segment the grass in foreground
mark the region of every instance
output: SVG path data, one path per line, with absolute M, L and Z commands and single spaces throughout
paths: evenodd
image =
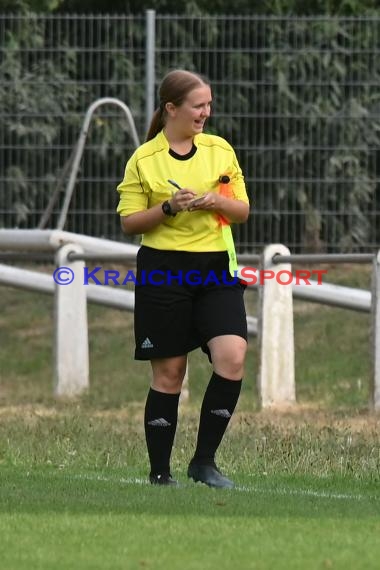
M 197 411 L 193 406 L 183 405 L 173 457 L 173 473 L 182 485 L 174 490 L 147 485 L 147 463 L 142 427 L 143 406 L 131 405 L 121 410 L 95 412 L 79 405 L 59 409 L 39 407 L 3 408 L 0 418 L 0 525 L 2 566 L 8 570 L 39 569 L 122 569 L 147 568 L 158 569 L 230 569 L 232 565 L 244 569 L 377 569 L 380 552 L 378 541 L 380 506 L 379 480 L 380 456 L 379 435 L 380 419 L 375 416 L 358 417 L 341 413 L 334 415 L 308 410 L 278 414 L 237 412 L 219 455 L 220 466 L 237 482 L 237 490 L 219 491 L 189 482 L 186 477 L 186 467 L 192 452 L 196 434 Z
M 0 526 L 2 541 L 2 567 L 10 569 L 52 569 L 86 568 L 97 569 L 169 568 L 174 570 L 223 569 L 234 567 L 245 569 L 317 569 L 378 568 L 380 549 L 378 540 L 379 524 L 379 497 L 374 486 L 337 481 L 318 482 L 306 479 L 254 478 L 238 490 L 220 492 L 189 484 L 178 489 L 156 488 L 126 480 L 121 473 L 66 472 L 40 469 L 31 472 L 15 468 L 5 470 L 0 493 L 3 499 Z

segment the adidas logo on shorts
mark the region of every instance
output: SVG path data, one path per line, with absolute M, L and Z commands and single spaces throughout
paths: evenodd
M 142 349 L 153 348 L 154 346 L 148 337 L 142 342 L 141 347 Z
M 156 427 L 167 427 L 171 426 L 171 425 L 168 421 L 163 418 L 159 418 L 148 422 L 148 425 Z
M 211 410 L 212 415 L 213 414 L 224 418 L 227 419 L 231 418 L 231 415 L 227 409 L 217 409 L 215 410 Z

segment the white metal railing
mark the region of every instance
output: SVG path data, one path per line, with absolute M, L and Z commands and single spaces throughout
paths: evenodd
M 56 230 L 0 230 L 0 257 L 2 251 L 26 252 L 55 252 L 55 263 L 57 267 L 63 267 L 73 272 L 74 280 L 65 286 L 57 284 L 52 275 L 0 264 L 0 284 L 27 290 L 50 294 L 54 294 L 55 303 L 54 320 L 54 393 L 58 396 L 73 396 L 81 393 L 89 387 L 89 364 L 87 314 L 87 302 L 129 311 L 134 311 L 134 292 L 118 289 L 114 287 L 100 287 L 94 284 L 83 285 L 84 258 L 110 261 L 135 260 L 138 246 L 130 244 L 122 243 Z M 257 318 L 247 315 L 248 334 L 257 335 Z M 188 391 L 186 382 L 183 390 Z
M 114 308 L 134 310 L 134 294 L 131 292 L 91 285 L 84 287 L 81 280 L 74 278 L 70 284 L 61 287 L 54 281 L 53 276 L 3 265 L 0 268 L 0 284 L 31 290 L 54 294 L 55 307 L 54 314 L 54 393 L 58 396 L 74 396 L 81 393 L 89 387 L 88 327 L 87 322 L 87 300 Z M 138 249 L 135 245 L 117 242 L 56 230 L 0 230 L 0 250 L 7 251 L 56 252 L 56 267 L 65 266 L 79 276 L 79 272 L 83 273 L 84 261 L 70 261 L 66 256 L 71 252 L 81 253 L 90 252 L 100 255 L 115 254 L 135 257 Z
M 367 259 L 373 259 L 373 292 L 324 283 L 319 286 L 315 281 L 308 285 L 282 284 L 277 275 L 282 271 L 291 272 L 291 254 L 284 245 L 276 244 L 266 247 L 258 265 L 259 256 L 241 256 L 246 260 L 251 259 L 259 269 L 273 271 L 275 278 L 266 281 L 259 289 L 259 318 L 247 316 L 248 334 L 258 335 L 260 353 L 258 380 L 258 391 L 261 407 L 292 405 L 296 400 L 294 358 L 293 297 L 319 303 L 327 304 L 371 313 L 373 372 L 371 382 L 371 402 L 376 410 L 380 408 L 380 253 Z M 0 264 L 0 284 L 51 294 L 55 295 L 55 394 L 60 395 L 77 395 L 88 387 L 88 371 L 87 301 L 115 308 L 134 311 L 134 293 L 112 287 L 101 287 L 90 284 L 84 287 L 81 279 L 74 279 L 72 283 L 62 287 L 53 281 L 53 276 Z M 65 267 L 77 275 L 83 275 L 85 259 L 121 260 L 134 259 L 139 246 L 55 230 L 0 230 L 0 258 L 2 252 L 55 252 L 56 267 Z

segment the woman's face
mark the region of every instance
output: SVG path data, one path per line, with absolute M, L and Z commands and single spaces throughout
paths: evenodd
M 193 136 L 202 132 L 205 122 L 210 115 L 212 98 L 211 89 L 208 85 L 204 85 L 189 92 L 183 103 L 179 106 L 172 105 L 167 109 L 169 118 L 178 133 L 187 136 Z

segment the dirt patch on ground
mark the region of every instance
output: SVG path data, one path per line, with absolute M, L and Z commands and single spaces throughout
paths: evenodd
M 247 413 L 243 412 L 236 414 L 234 421 L 246 423 L 251 422 L 258 426 L 270 425 L 286 431 L 298 430 L 304 426 L 311 427 L 316 430 L 331 429 L 339 431 L 348 431 L 351 433 L 371 433 L 375 432 L 380 433 L 380 414 L 370 411 L 354 411 L 340 410 L 332 412 L 321 409 L 319 406 L 304 404 L 299 404 L 287 407 L 267 409 L 254 413 Z
M 340 410 L 332 412 L 324 410 L 312 404 L 297 405 L 249 412 L 236 412 L 232 419 L 232 427 L 244 424 L 260 428 L 268 426 L 287 432 L 297 430 L 303 427 L 312 428 L 316 430 L 331 429 L 339 431 L 346 431 L 352 433 L 380 433 L 380 414 L 369 411 L 360 411 Z M 144 403 L 137 402 L 119 409 L 100 410 L 90 409 L 74 404 L 63 408 L 38 405 L 20 405 L 0 407 L 0 422 L 19 418 L 29 423 L 38 418 L 49 418 L 79 415 L 106 420 L 108 422 L 123 422 L 128 423 L 132 420 L 143 421 Z M 185 419 L 190 419 L 196 421 L 199 416 L 199 407 L 185 404 L 180 407 L 180 415 Z

